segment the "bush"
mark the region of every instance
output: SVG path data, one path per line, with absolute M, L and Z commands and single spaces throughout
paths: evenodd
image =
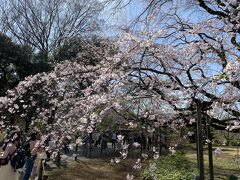
M 186 157 L 181 153 L 175 153 L 177 154 L 172 154 L 162 157 L 158 160 L 154 160 L 150 161 L 148 168 L 145 169 L 142 175 L 145 180 L 150 180 L 154 179 L 163 180 L 193 180 L 194 178 L 198 173 L 198 172 L 194 165 L 186 159 Z M 156 168 L 150 168 L 150 166 L 154 164 L 155 163 L 156 164 Z
M 233 146 L 240 146 L 240 140 L 234 140 L 229 143 Z
M 229 178 L 229 180 L 238 180 L 238 177 L 237 177 L 233 175 L 232 174 Z

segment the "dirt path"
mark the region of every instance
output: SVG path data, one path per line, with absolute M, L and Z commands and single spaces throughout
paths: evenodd
M 118 164 L 110 164 L 111 157 L 116 157 L 117 155 L 113 149 L 109 148 L 104 151 L 100 155 L 100 148 L 95 148 L 92 154 L 92 158 L 87 158 L 81 155 L 77 159 L 77 163 L 75 160 L 75 155 L 72 151 L 67 155 L 62 155 L 61 166 L 57 167 L 53 162 L 49 162 L 46 168 L 46 173 L 50 180 L 121 180 L 126 179 L 127 173 L 131 172 L 131 168 L 132 168 L 130 164 L 132 164 L 133 160 L 125 160 Z M 138 176 L 136 179 L 140 179 Z
M 56 169 L 49 174 L 49 179 L 52 180 L 121 180 L 125 179 L 130 167 L 129 165 L 129 161 L 125 161 L 118 164 L 113 165 L 109 163 L 111 161 L 104 159 L 89 159 L 87 160 L 81 160 L 77 163 L 71 166 L 69 166 L 63 169 L 62 168 L 58 169 Z

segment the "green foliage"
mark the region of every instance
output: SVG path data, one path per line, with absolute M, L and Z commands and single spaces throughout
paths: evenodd
M 221 74 L 217 75 L 217 77 L 219 80 L 223 79 L 227 79 L 229 77 L 225 74 Z
M 233 140 L 229 143 L 233 146 L 240 146 L 240 140 Z
M 39 122 L 35 122 L 35 123 L 30 125 L 29 129 L 32 130 L 34 130 L 36 128 L 42 132 L 46 132 L 47 128 L 47 124 L 42 121 L 37 121 Z
M 144 170 L 143 174 L 143 178 L 146 180 L 156 179 L 161 180 L 192 180 L 198 173 L 197 169 L 196 169 L 192 163 L 188 161 L 184 155 L 185 154 L 179 153 L 175 153 L 177 154 L 172 154 L 162 157 L 158 160 L 154 160 L 150 161 L 150 165 L 152 163 L 156 163 L 156 167 L 158 168 L 154 171 L 152 173 L 148 167 Z
M 115 47 L 111 41 L 107 39 L 104 39 L 100 37 L 96 36 L 91 36 L 93 37 L 76 37 L 68 39 L 65 40 L 62 45 L 61 45 L 55 49 L 53 55 L 55 63 L 56 62 L 62 62 L 66 60 L 69 60 L 77 58 L 79 54 L 81 54 L 81 58 L 80 59 L 84 64 L 89 65 L 95 65 L 102 60 L 103 56 L 104 53 L 108 52 L 108 54 L 115 54 L 117 49 Z
M 41 72 L 45 72 L 50 70 L 50 66 L 44 58 L 44 57 L 41 52 L 34 54 L 32 50 L 29 46 L 25 46 L 14 43 L 10 38 L 3 34 L 0 34 L 0 89 L 0 96 L 5 95 L 5 92 L 9 89 L 13 88 L 22 80 L 26 77 L 30 75 L 34 75 Z
M 97 126 L 98 131 L 104 132 L 109 131 L 114 131 L 112 130 L 116 131 L 118 129 L 119 125 L 119 124 L 115 122 L 119 119 L 121 118 L 113 111 L 109 111 L 104 117 L 102 121 Z
M 232 174 L 229 178 L 229 180 L 238 180 L 238 177 L 237 177 L 233 175 Z
M 77 39 L 73 38 L 75 39 L 69 39 L 65 41 L 64 42 L 61 46 L 56 49 L 55 48 L 54 56 L 54 60 L 58 62 L 61 62 L 65 60 L 70 60 L 68 59 L 76 58 L 78 53 L 82 51 L 83 50 L 83 46 L 84 42 L 82 39 L 78 38 Z
M 24 66 L 29 56 L 28 55 L 27 47 L 23 47 L 12 42 L 10 38 L 3 34 L 0 34 L 0 85 L 0 95 L 3 95 L 6 90 L 15 86 L 20 78 L 20 77 L 24 71 Z

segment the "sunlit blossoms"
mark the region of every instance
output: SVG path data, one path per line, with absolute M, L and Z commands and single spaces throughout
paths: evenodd
M 144 153 L 143 152 L 142 157 L 145 159 L 149 158 L 148 157 L 148 155 Z
M 133 168 L 136 170 L 140 170 L 142 167 L 141 159 L 137 159 L 137 160 L 134 165 Z
M 156 163 L 151 163 L 149 166 L 149 171 L 152 172 L 156 171 L 157 169 Z
M 129 180 L 133 180 L 134 178 L 135 177 L 131 174 L 127 174 L 126 179 Z
M 177 152 L 176 151 L 174 147 L 169 147 L 169 151 L 173 154 Z
M 133 145 L 133 147 L 137 148 L 141 146 L 141 144 L 137 142 L 134 142 Z
M 122 142 L 124 138 L 124 136 L 122 135 L 118 135 L 117 138 L 119 142 Z
M 102 39 L 99 46 L 87 45 L 87 51 L 79 53 L 77 57 L 54 65 L 54 69 L 50 72 L 37 74 L 26 78 L 13 89 L 7 91 L 6 97 L 0 97 L 0 120 L 8 123 L 13 116 L 20 120 L 25 122 L 27 128 L 39 127 L 50 132 L 55 132 L 60 136 L 73 137 L 77 132 L 94 133 L 97 127 L 111 110 L 123 119 L 114 119 L 112 124 L 123 127 L 130 131 L 137 131 L 142 141 L 144 135 L 150 138 L 157 137 L 156 144 L 161 142 L 162 127 L 166 127 L 176 132 L 187 126 L 195 128 L 198 106 L 205 121 L 211 119 L 216 124 L 221 122 L 226 130 L 231 131 L 239 129 L 239 114 L 240 88 L 239 35 L 239 6 L 237 1 L 230 0 L 217 7 L 215 3 L 210 6 L 199 4 L 204 10 L 207 6 L 206 13 L 210 13 L 209 8 L 213 8 L 213 13 L 203 19 L 195 20 L 184 17 L 179 17 L 176 10 L 180 7 L 171 8 L 166 6 L 170 13 L 155 8 L 146 16 L 149 16 L 148 23 L 139 24 L 137 31 L 131 30 L 121 33 L 117 38 Z M 130 147 L 137 151 L 143 148 L 135 139 L 130 142 L 126 142 L 126 136 L 119 133 L 116 138 L 120 157 L 112 158 L 110 163 L 119 163 L 128 156 Z M 159 159 L 160 155 L 158 147 L 152 147 L 153 159 Z M 141 159 L 137 159 L 132 168 L 138 171 L 142 166 Z M 157 170 L 156 164 L 152 163 L 149 167 L 150 173 Z M 141 151 L 142 159 L 146 160 L 151 156 Z M 169 147 L 170 153 L 176 153 L 175 147 Z M 189 132 L 182 137 L 193 136 L 193 132 Z M 164 17 L 160 22 L 156 20 L 160 15 Z M 205 136 L 205 142 L 209 143 L 212 141 Z M 128 174 L 127 179 L 133 179 L 133 175 Z M 215 9 L 222 10 L 217 15 Z M 228 124 L 224 123 L 229 119 Z

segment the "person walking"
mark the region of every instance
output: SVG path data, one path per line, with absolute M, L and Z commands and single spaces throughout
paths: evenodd
M 26 168 L 23 176 L 22 180 L 29 180 L 30 177 L 34 166 L 34 163 L 37 157 L 37 154 L 40 150 L 41 146 L 40 139 L 40 135 L 41 137 L 40 133 L 36 132 L 37 133 L 32 133 L 30 139 L 28 146 L 29 146 L 28 149 L 29 152 L 28 152 L 26 160 L 25 167 Z
M 95 147 L 96 147 L 102 143 L 100 143 L 101 141 L 101 133 L 97 133 L 96 136 Z
M 69 152 L 69 140 L 66 135 L 63 139 L 64 151 L 65 154 L 68 154 Z
M 0 153 L 0 180 L 18 180 L 18 172 L 11 166 L 10 157 L 16 152 L 18 144 L 19 144 L 19 136 L 18 138 L 17 133 L 13 133 L 11 138 L 3 148 L 4 152 Z M 6 165 L 3 165 L 4 164 Z
M 75 152 L 78 153 L 79 148 L 81 144 L 81 140 L 82 141 L 80 137 L 78 137 L 75 142 L 76 146 L 75 147 Z
M 101 139 L 101 151 L 100 151 L 102 154 L 102 150 L 106 149 L 107 147 L 107 136 L 104 132 Z
M 116 132 L 113 132 L 112 135 L 112 148 L 114 148 L 115 150 L 116 146 L 117 136 Z

